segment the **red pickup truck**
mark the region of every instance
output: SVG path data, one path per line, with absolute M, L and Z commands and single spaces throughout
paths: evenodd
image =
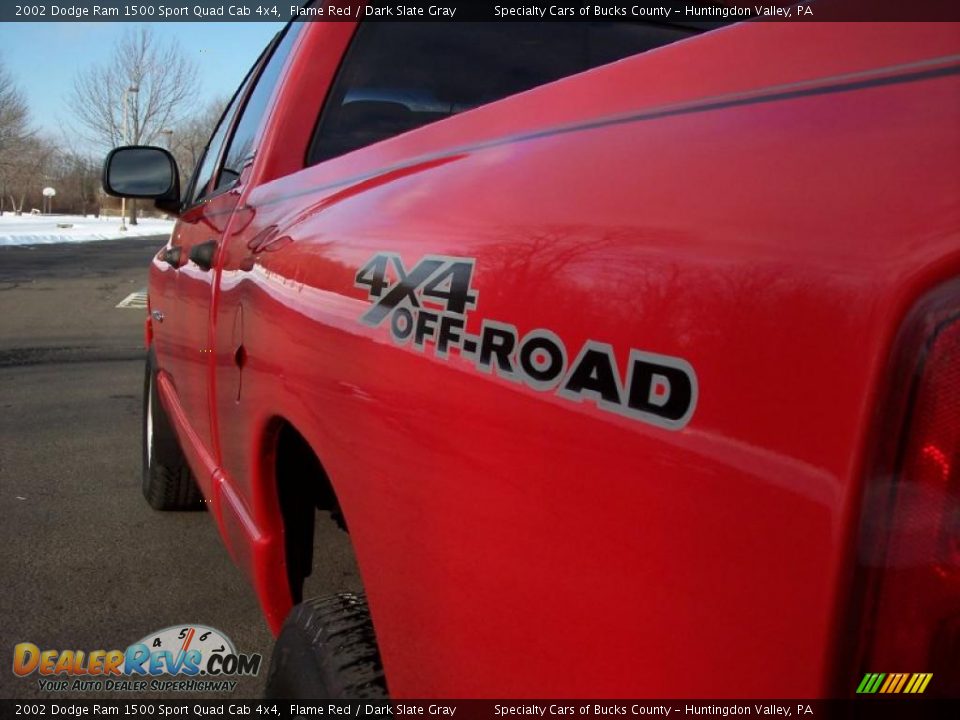
M 234 559 L 248 574 L 278 641 L 267 686 L 274 697 L 810 697 L 852 695 L 865 673 L 932 672 L 927 694 L 960 695 L 960 33 L 951 24 L 745 23 L 712 29 L 645 23 L 292 23 L 264 53 L 232 100 L 183 193 L 174 160 L 159 147 L 119 147 L 105 163 L 104 188 L 119 196 L 150 198 L 180 219 L 150 267 L 142 491 L 157 510 L 208 506 Z M 304 600 L 303 581 L 325 558 L 313 545 L 316 520 L 333 515 L 350 537 L 364 592 Z

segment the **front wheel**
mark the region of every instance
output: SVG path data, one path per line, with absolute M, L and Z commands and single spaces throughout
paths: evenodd
M 352 593 L 341 593 L 333 596 L 308 600 L 294 607 L 282 628 L 275 645 L 266 685 L 265 696 L 270 699 L 388 699 L 387 688 L 365 595 Z
M 143 452 L 142 491 L 149 505 L 157 510 L 194 510 L 203 508 L 203 498 L 189 468 L 173 429 L 161 404 L 156 385 L 156 361 L 152 349 L 148 354 L 146 362 L 143 409 L 143 425 L 142 440 Z

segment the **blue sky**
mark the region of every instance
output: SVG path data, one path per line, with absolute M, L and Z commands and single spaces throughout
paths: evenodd
M 46 22 L 42 23 L 0 23 L 0 58 L 27 96 L 34 125 L 58 138 L 61 124 L 69 125 L 68 99 L 77 70 L 107 61 L 112 53 L 114 42 L 137 25 L 130 23 L 109 23 Z M 270 39 L 284 24 L 279 22 L 237 22 L 229 23 L 201 22 L 185 23 L 144 23 L 152 27 L 158 40 L 165 43 L 168 38 L 177 38 L 184 53 L 195 60 L 199 68 L 197 105 L 202 106 L 206 98 L 231 95 Z

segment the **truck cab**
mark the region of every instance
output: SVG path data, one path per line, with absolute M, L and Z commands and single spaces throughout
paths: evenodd
M 173 235 L 150 264 L 143 493 L 158 510 L 208 506 L 232 557 L 248 575 L 278 641 L 267 690 L 278 697 L 818 697 L 852 695 L 866 672 L 932 672 L 928 694 L 958 693 L 960 578 L 957 553 L 960 337 L 960 132 L 960 38 L 950 24 L 749 22 L 716 28 L 655 23 L 294 22 L 272 42 L 232 99 L 182 194 L 175 162 L 160 148 L 119 148 L 106 160 L 105 188 L 116 195 L 152 198 L 179 216 Z M 304 595 L 304 582 L 325 557 L 314 545 L 318 517 L 333 518 L 350 541 L 361 588 L 319 599 Z

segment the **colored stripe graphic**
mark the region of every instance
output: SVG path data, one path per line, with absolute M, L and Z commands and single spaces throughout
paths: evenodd
M 907 674 L 903 673 L 891 673 L 879 692 L 887 694 L 897 693 L 900 686 L 906 679 Z
M 878 677 L 878 673 L 868 673 L 861 684 L 861 688 L 858 692 L 866 694 L 872 693 L 872 689 L 871 689 Z
M 908 679 L 908 673 L 901 673 L 899 680 L 895 688 L 892 689 L 892 692 L 896 693 L 900 693 L 903 687 L 906 683 Z
M 924 693 L 932 678 L 932 673 L 866 673 L 856 689 L 856 694 L 897 694 L 901 693 L 908 694 L 920 694 Z

